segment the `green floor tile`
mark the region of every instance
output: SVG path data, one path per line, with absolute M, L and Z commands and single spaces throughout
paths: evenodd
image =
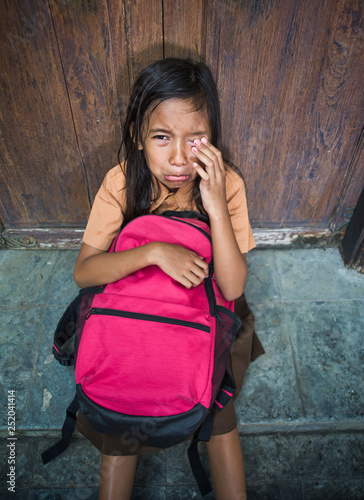
M 299 435 L 294 437 L 294 443 L 298 472 L 302 479 L 307 480 L 313 480 L 317 479 L 326 480 L 335 480 L 342 479 L 346 482 L 350 480 L 356 480 L 363 479 L 364 473 L 364 433 L 359 434 L 341 433 L 331 433 L 333 434 Z
M 283 301 L 308 301 L 348 299 L 352 299 L 364 298 L 364 276 L 356 271 L 345 267 L 337 247 L 327 249 L 295 250 L 276 250 L 275 252 Z
M 235 403 L 235 407 L 239 425 L 254 423 L 288 422 L 303 419 L 303 412 L 297 382 L 289 336 L 283 306 L 279 304 L 267 303 L 263 304 L 252 304 L 252 309 L 254 313 L 256 322 L 256 330 L 266 352 L 250 365 L 247 371 L 241 393 Z
M 75 488 L 98 487 L 100 474 L 101 453 L 85 439 L 81 438 L 73 439 L 68 449 L 62 454 L 46 465 L 42 465 L 41 454 L 58 440 L 40 438 L 38 441 L 38 452 L 34 457 L 34 471 L 32 483 L 32 488 L 43 488 L 47 487 L 58 488 Z
M 15 391 L 16 417 L 16 424 L 17 428 L 21 426 L 24 416 L 29 386 L 33 371 L 33 366 L 38 350 L 38 344 L 45 312 L 43 307 L 19 307 L 15 309 L 10 309 L 0 310 L 1 317 L 0 332 L 0 347 L 2 355 L 0 357 L 0 383 L 3 390 L 3 394 L 1 400 L 1 415 L 7 414 L 7 399 L 8 391 Z M 5 429 L 7 426 L 6 418 L 2 418 L 0 422 L 0 429 Z
M 29 250 L 25 251 L 13 250 L 0 251 L 1 280 L 0 285 L 0 303 L 2 306 L 35 305 L 45 305 L 47 301 L 51 280 L 57 255 L 57 252 L 51 251 L 45 251 Z
M 274 254 L 272 251 L 264 250 L 254 250 L 247 254 L 248 274 L 247 280 L 245 286 L 245 293 L 248 303 L 258 303 L 270 301 L 276 301 L 281 299 L 277 266 L 275 260 Z
M 70 251 L 59 251 L 55 265 L 55 269 L 49 293 L 48 305 L 64 305 L 66 306 L 77 296 L 79 289 L 73 279 L 73 272 L 78 253 L 78 251 Z
M 362 364 L 364 355 L 363 342 L 364 308 L 364 301 L 345 301 L 339 302 L 289 304 L 285 306 L 292 342 L 299 381 L 306 417 L 310 420 L 342 420 L 363 419 L 364 398 L 363 391 L 363 373 Z
M 45 316 L 43 332 L 40 339 L 39 352 L 36 361 L 34 373 L 30 386 L 27 406 L 23 423 L 23 429 L 61 429 L 66 415 L 67 408 L 73 399 L 75 394 L 75 387 L 74 367 L 61 366 L 52 354 L 52 348 L 54 331 L 59 320 L 64 311 L 64 307 L 47 307 Z

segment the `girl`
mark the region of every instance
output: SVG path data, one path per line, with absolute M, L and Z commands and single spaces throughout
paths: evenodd
M 150 213 L 162 213 L 167 210 L 196 210 L 208 215 L 211 228 L 215 277 L 224 297 L 230 301 L 240 298 L 236 311 L 243 319 L 243 326 L 233 347 L 228 367 L 240 388 L 247 364 L 263 351 L 254 331 L 252 317 L 242 295 L 247 274 L 245 253 L 255 246 L 248 218 L 243 181 L 234 167 L 224 163 L 220 150 L 220 115 L 217 89 L 210 71 L 204 63 L 187 60 L 170 58 L 153 63 L 140 74 L 133 87 L 123 130 L 123 147 L 125 160 L 108 172 L 95 199 L 75 268 L 74 277 L 78 286 L 86 287 L 111 283 L 149 265 L 157 265 L 166 273 L 187 288 L 198 286 L 208 274 L 208 264 L 195 253 L 180 246 L 161 242 L 153 242 L 137 248 L 117 253 L 108 253 L 109 247 L 122 226 L 136 217 Z M 215 416 L 213 435 L 207 447 L 214 490 L 217 499 L 233 500 L 246 498 L 243 458 L 233 404 L 229 404 Z M 153 448 L 123 442 L 123 437 L 96 432 L 80 412 L 76 428 L 102 451 L 99 499 L 130 499 L 138 455 L 153 452 Z

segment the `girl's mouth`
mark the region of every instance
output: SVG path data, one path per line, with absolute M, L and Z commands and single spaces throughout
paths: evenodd
M 179 176 L 173 175 L 166 175 L 165 178 L 167 181 L 172 182 L 179 182 L 186 181 L 188 180 L 190 176 L 188 175 L 177 175 Z

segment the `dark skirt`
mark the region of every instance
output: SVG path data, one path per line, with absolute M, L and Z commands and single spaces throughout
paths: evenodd
M 254 317 L 246 302 L 244 294 L 240 298 L 235 301 L 235 312 L 242 322 L 242 326 L 232 347 L 227 367 L 235 382 L 237 388 L 232 400 L 221 411 L 217 411 L 214 416 L 213 435 L 218 435 L 227 433 L 231 431 L 237 426 L 237 422 L 233 402 L 241 391 L 242 386 L 245 374 L 250 362 L 254 361 L 258 356 L 265 352 L 258 338 L 254 329 Z M 104 454 L 117 456 L 142 455 L 155 452 L 161 449 L 143 445 L 143 441 L 138 441 L 136 437 L 131 440 L 125 440 L 122 436 L 97 432 L 79 410 L 76 429 L 80 432 L 94 445 Z

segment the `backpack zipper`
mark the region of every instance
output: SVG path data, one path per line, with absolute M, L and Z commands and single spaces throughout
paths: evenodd
M 141 313 L 135 313 L 131 312 L 105 308 L 91 308 L 84 319 L 88 320 L 91 315 L 103 315 L 116 316 L 139 320 L 149 321 L 161 323 L 172 324 L 192 328 L 206 332 L 210 334 L 210 327 L 201 324 L 196 322 L 185 321 L 167 317 L 160 316 Z

